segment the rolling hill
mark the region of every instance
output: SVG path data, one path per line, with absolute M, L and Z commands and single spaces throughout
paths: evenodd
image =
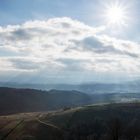
M 80 106 L 92 104 L 112 103 L 125 102 L 135 102 L 140 100 L 140 94 L 138 93 L 118 93 L 98 94 L 86 94 L 78 91 L 72 90 L 53 90 L 47 91 L 32 89 L 23 89 L 11 88 L 1 87 L 0 90 L 0 115 L 4 115 L 17 113 L 28 112 L 32 112 L 45 111 L 63 109 Z
M 43 112 L 33 113 L 26 113 L 18 114 L 7 116 L 0 116 L 0 140 L 47 140 L 103 140 L 140 140 L 140 103 L 123 103 L 121 104 L 114 104 L 94 105 L 82 107 L 74 108 L 64 111 Z
M 46 111 L 51 110 L 62 109 L 60 108 L 70 107 L 79 106 L 92 103 L 90 97 L 86 94 L 76 91 L 65 91 L 55 90 L 45 91 L 30 89 L 25 89 L 7 88 L 2 88 L 1 86 L 0 91 L 0 115 L 17 113 L 26 112 Z

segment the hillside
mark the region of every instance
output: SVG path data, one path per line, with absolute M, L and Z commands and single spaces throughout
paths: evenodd
M 79 106 L 91 103 L 91 100 L 89 96 L 83 93 L 76 91 L 61 91 L 55 90 L 45 91 L 30 89 L 24 89 L 6 88 L 2 88 L 1 86 L 0 91 L 0 115 L 16 113 L 27 112 L 31 112 L 44 111 L 60 109 L 62 108 L 69 107 Z
M 61 109 L 74 107 L 92 104 L 112 103 L 125 102 L 135 102 L 140 100 L 140 94 L 138 93 L 118 93 L 98 94 L 87 94 L 77 91 L 71 90 L 53 90 L 47 91 L 31 89 L 23 89 L 9 88 L 1 87 L 0 90 L 0 115 L 5 115 L 17 113 L 32 112 L 44 111 L 55 110 Z
M 126 104 L 114 104 L 98 105 L 88 106 L 70 109 L 65 111 L 45 112 L 21 114 L 12 115 L 8 116 L 0 116 L 0 136 L 1 140 L 47 140 L 103 140 L 133 140 L 135 139 L 140 140 L 140 103 L 128 103 Z

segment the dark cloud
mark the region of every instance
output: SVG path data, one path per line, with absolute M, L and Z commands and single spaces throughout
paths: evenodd
M 39 63 L 28 60 L 26 60 L 21 58 L 19 59 L 9 59 L 9 60 L 13 66 L 14 67 L 17 69 L 26 70 L 34 70 L 39 68 L 40 67 Z
M 75 45 L 76 46 L 71 49 L 76 49 L 84 51 L 91 51 L 98 54 L 102 54 L 109 53 L 115 55 L 126 55 L 132 57 L 137 57 L 139 56 L 135 53 L 132 53 L 128 51 L 130 50 L 126 51 L 122 50 L 116 48 L 115 46 L 111 45 L 106 45 L 104 41 L 103 43 L 103 41 L 98 39 L 97 37 L 93 36 L 88 36 L 90 37 L 86 37 L 81 40 L 72 40 L 74 43 Z
M 30 32 L 28 30 L 24 29 L 18 29 L 14 31 L 12 31 L 10 37 L 11 35 L 11 39 L 15 39 L 26 40 L 31 38 Z
M 90 62 L 88 62 L 89 60 L 74 59 L 57 59 L 58 62 L 60 62 L 65 65 L 64 69 L 70 71 L 81 71 L 86 70 L 86 65 L 85 64 Z

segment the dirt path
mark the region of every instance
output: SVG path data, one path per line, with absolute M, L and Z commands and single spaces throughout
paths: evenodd
M 47 122 L 48 123 L 41 121 L 41 120 L 37 118 L 37 121 L 42 124 L 47 126 L 52 127 L 56 129 L 61 130 L 60 128 L 52 124 Z

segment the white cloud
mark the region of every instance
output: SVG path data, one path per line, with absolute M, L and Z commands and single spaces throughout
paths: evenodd
M 140 64 L 140 44 L 131 41 L 118 39 L 102 34 L 102 30 L 104 30 L 104 27 L 99 27 L 97 28 L 91 27 L 80 22 L 66 17 L 62 18 L 53 18 L 46 21 L 29 21 L 23 24 L 19 25 L 10 25 L 6 27 L 0 27 L 0 71 L 8 70 L 27 71 L 38 71 L 38 72 L 51 70 L 51 73 L 57 69 L 61 71 L 77 71 L 108 72 L 117 72 L 132 73 L 139 74 Z

